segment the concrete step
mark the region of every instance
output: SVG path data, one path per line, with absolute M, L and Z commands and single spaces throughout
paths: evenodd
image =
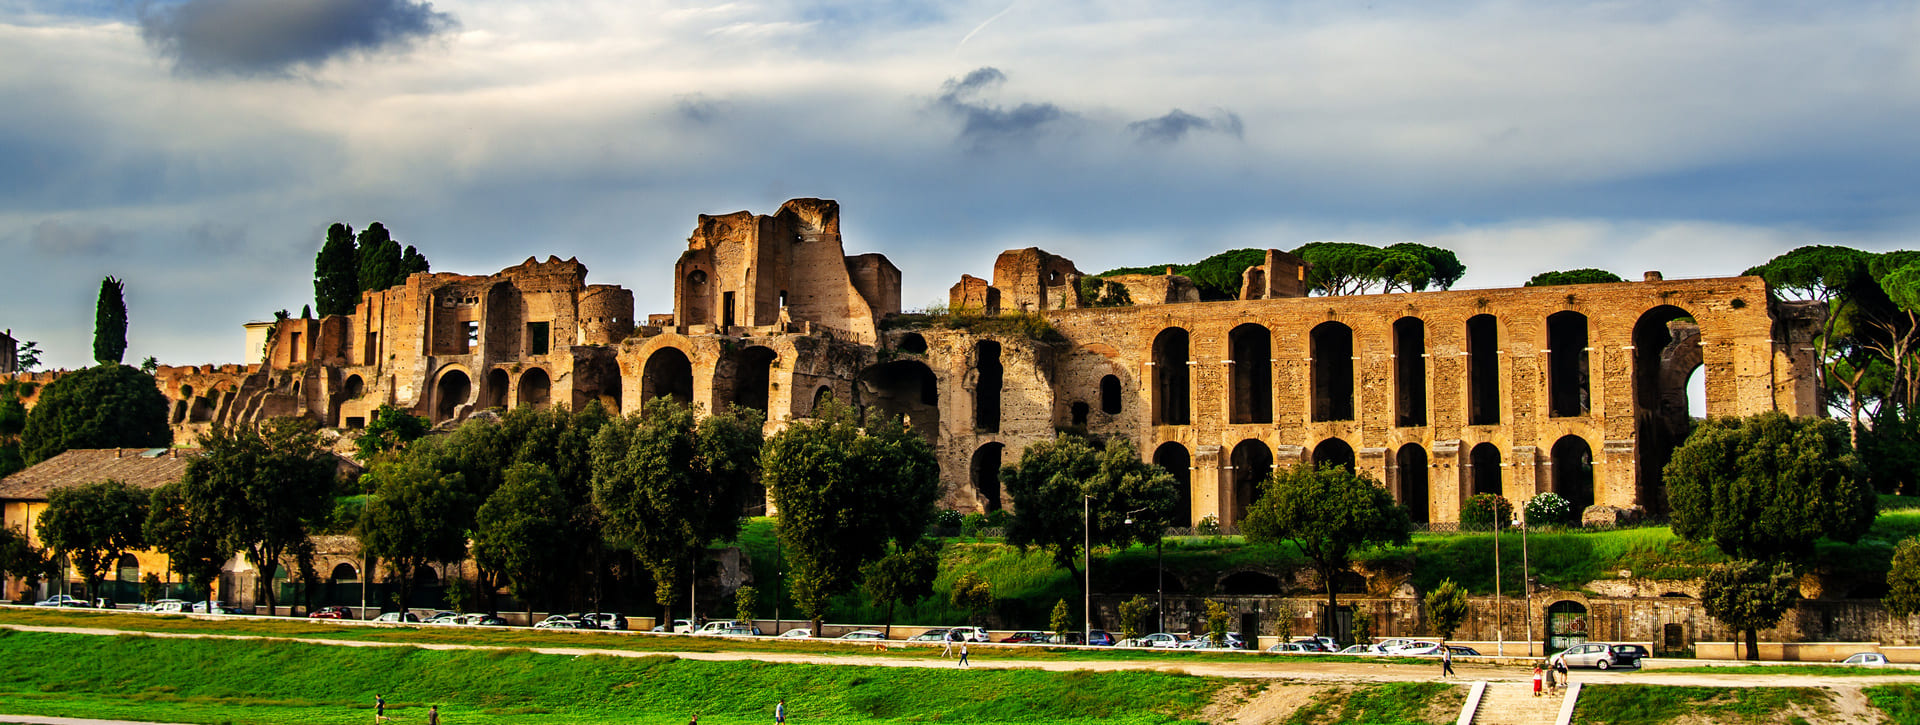
M 1543 694 L 1537 697 L 1533 694 L 1531 680 L 1519 682 L 1493 682 L 1488 684 L 1479 707 L 1472 721 L 1476 725 L 1554 725 L 1560 712 L 1563 698 L 1556 695 Z

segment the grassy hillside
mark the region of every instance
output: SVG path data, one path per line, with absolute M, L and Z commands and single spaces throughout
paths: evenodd
M 167 720 L 200 723 L 336 723 L 368 716 L 374 694 L 384 694 L 399 722 L 424 722 L 426 705 L 439 704 L 445 723 L 680 723 L 697 713 L 706 724 L 765 722 L 776 699 L 786 698 L 795 723 L 858 723 L 887 721 L 1163 723 L 1197 715 L 1226 681 L 1158 672 L 1054 673 L 1032 670 L 969 670 L 686 661 L 668 657 L 556 656 L 517 650 L 471 651 L 338 647 L 289 642 L 160 639 L 140 636 L 102 637 L 0 630 L 0 700 L 6 713 L 144 720 L 163 712 Z

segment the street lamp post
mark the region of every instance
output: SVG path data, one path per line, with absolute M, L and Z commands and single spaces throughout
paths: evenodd
M 1162 548 L 1165 530 L 1163 525 L 1161 531 L 1156 534 L 1156 632 L 1164 631 L 1164 597 L 1162 556 Z M 1142 507 L 1128 512 L 1122 523 L 1129 526 L 1134 524 L 1133 515 L 1146 511 L 1149 507 Z
M 1497 656 L 1504 656 L 1504 635 L 1503 631 L 1504 617 L 1503 599 L 1501 592 L 1501 578 L 1500 549 L 1498 539 L 1498 532 L 1503 519 L 1498 513 L 1498 504 L 1496 504 L 1493 520 L 1493 540 L 1495 575 L 1495 595 L 1494 604 L 1496 620 Z
M 1523 543 L 1523 585 L 1525 609 L 1524 619 L 1526 628 L 1527 644 L 1523 656 L 1532 656 L 1531 646 L 1534 641 L 1533 631 L 1531 625 L 1531 599 L 1532 587 L 1528 549 L 1528 529 L 1524 507 L 1521 507 L 1518 524 L 1522 531 Z
M 1090 513 L 1091 495 L 1083 495 L 1083 607 L 1084 621 L 1083 644 L 1091 644 L 1091 615 L 1090 536 L 1091 532 Z

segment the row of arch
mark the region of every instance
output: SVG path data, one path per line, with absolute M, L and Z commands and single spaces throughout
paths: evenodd
M 1264 440 L 1246 439 L 1233 446 L 1229 455 L 1225 472 L 1230 479 L 1230 500 L 1222 503 L 1222 522 L 1243 521 L 1248 507 L 1258 498 L 1260 483 L 1268 478 L 1275 466 L 1275 452 Z M 1394 450 L 1388 469 L 1389 487 L 1417 523 L 1430 523 L 1433 496 L 1460 493 L 1450 488 L 1444 492 L 1434 492 L 1430 475 L 1431 457 L 1425 446 L 1411 442 Z M 1548 485 L 1544 489 L 1566 497 L 1577 512 L 1595 503 L 1592 445 L 1578 435 L 1565 435 L 1550 448 Z M 1498 445 L 1484 441 L 1470 448 L 1464 465 L 1470 487 L 1465 493 L 1507 495 L 1508 466 Z M 971 487 L 986 511 L 1000 510 L 1005 504 L 998 475 L 1006 452 L 1004 443 L 990 442 L 977 448 L 970 459 L 968 474 Z M 1170 441 L 1155 448 L 1150 461 L 1174 475 L 1179 493 L 1175 512 L 1192 512 L 1192 459 L 1185 445 Z M 1340 438 L 1327 438 L 1311 449 L 1307 462 L 1356 469 L 1358 456 L 1350 444 Z M 1176 513 L 1175 526 L 1194 526 L 1191 514 Z
M 457 367 L 448 367 L 442 371 L 434 386 L 433 422 L 438 423 L 453 418 L 461 405 L 477 402 L 480 408 L 509 408 L 509 390 L 513 391 L 513 406 L 528 405 L 543 407 L 552 403 L 552 377 L 545 368 L 533 366 L 520 373 L 516 386 L 512 385 L 512 375 L 506 368 L 498 367 L 489 370 L 476 394 L 474 382 L 465 370 Z M 346 398 L 359 397 L 364 386 L 358 374 L 349 377 L 343 386 Z M 617 398 L 617 390 L 612 393 Z

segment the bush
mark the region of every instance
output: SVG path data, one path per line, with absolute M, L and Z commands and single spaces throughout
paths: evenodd
M 1525 508 L 1525 520 L 1530 527 L 1541 526 L 1568 526 L 1577 522 L 1578 513 L 1574 509 L 1570 501 L 1553 492 L 1546 492 L 1535 496 L 1527 501 Z
M 963 525 L 964 517 L 959 511 L 950 509 L 944 509 L 936 512 L 934 519 L 935 526 L 942 528 L 959 528 Z
M 1482 493 L 1471 496 L 1463 507 L 1460 520 L 1463 529 L 1476 530 L 1491 530 L 1495 521 L 1508 522 L 1513 519 L 1513 509 L 1511 503 L 1505 498 L 1495 494 Z
M 1221 533 L 1221 529 L 1217 516 L 1209 514 L 1201 519 L 1196 526 L 1196 533 L 1200 535 L 1211 536 L 1216 536 Z
M 981 529 L 987 527 L 987 515 L 979 513 L 971 513 L 965 515 L 962 519 L 961 527 L 963 536 L 973 536 Z

